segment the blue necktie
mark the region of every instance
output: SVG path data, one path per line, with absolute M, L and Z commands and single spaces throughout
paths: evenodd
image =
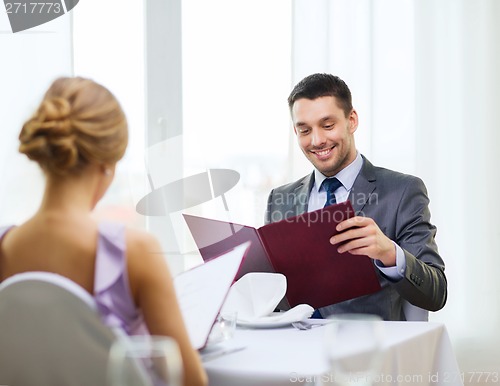
M 329 178 L 325 179 L 322 183 L 322 187 L 326 190 L 327 195 L 327 199 L 324 208 L 331 205 L 336 204 L 336 198 L 334 193 L 342 184 L 338 179 L 334 177 L 335 178 Z M 321 319 L 323 318 L 317 308 L 310 317 L 316 319 Z
M 336 198 L 334 193 L 342 184 L 337 178 L 333 177 L 334 178 L 329 178 L 325 179 L 322 183 L 322 188 L 323 186 L 326 191 L 327 195 L 327 199 L 325 204 L 324 207 L 330 206 L 331 205 L 336 204 Z

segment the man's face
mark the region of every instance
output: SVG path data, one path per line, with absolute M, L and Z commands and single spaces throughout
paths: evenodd
M 326 176 L 332 176 L 354 161 L 356 154 L 355 144 L 353 135 L 358 126 L 358 119 L 356 111 L 352 110 L 347 117 L 337 103 L 335 97 L 327 96 L 314 99 L 299 99 L 292 105 L 292 118 L 299 145 L 304 154 L 317 169 Z

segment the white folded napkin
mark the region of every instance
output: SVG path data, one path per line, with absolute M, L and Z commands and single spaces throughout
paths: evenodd
M 245 275 L 232 285 L 224 304 L 221 313 L 233 312 L 236 311 L 238 321 L 245 322 L 269 321 L 284 322 L 289 320 L 291 322 L 307 318 L 311 315 L 314 310 L 311 306 L 304 304 L 299 305 L 287 311 L 278 314 L 273 312 L 286 293 L 286 278 L 283 274 L 273 273 L 253 272 Z

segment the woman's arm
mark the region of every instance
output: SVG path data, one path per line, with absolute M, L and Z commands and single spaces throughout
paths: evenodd
M 184 325 L 180 309 L 176 296 L 171 275 L 161 250 L 161 246 L 154 236 L 143 232 L 127 230 L 127 260 L 130 286 L 135 303 L 142 310 L 147 327 L 151 334 L 173 337 L 179 345 L 182 357 L 184 370 L 184 385 L 194 386 L 207 384 L 207 377 L 197 352 L 191 345 L 187 331 Z

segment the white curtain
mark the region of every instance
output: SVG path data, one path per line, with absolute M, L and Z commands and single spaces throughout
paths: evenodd
M 463 367 L 475 371 L 490 369 L 499 365 L 493 363 L 499 352 L 491 342 L 499 340 L 500 294 L 498 241 L 500 234 L 498 219 L 500 212 L 496 197 L 500 184 L 497 178 L 497 168 L 500 164 L 500 129 L 496 121 L 496 110 L 500 104 L 500 26 L 500 2 L 493 0 L 329 0 L 319 1 L 295 0 L 293 18 L 293 84 L 312 72 L 331 72 L 343 78 L 351 88 L 354 104 L 360 116 L 360 126 L 357 133 L 357 148 L 376 164 L 419 176 L 426 182 L 430 197 L 433 221 L 438 227 L 437 241 L 445 262 L 449 286 L 449 298 L 445 309 L 430 315 L 430 320 L 444 322 L 456 344 L 458 356 Z M 294 175 L 299 176 L 310 172 L 310 167 L 298 151 L 293 155 Z M 466 355 L 471 346 L 481 347 L 480 355 Z

